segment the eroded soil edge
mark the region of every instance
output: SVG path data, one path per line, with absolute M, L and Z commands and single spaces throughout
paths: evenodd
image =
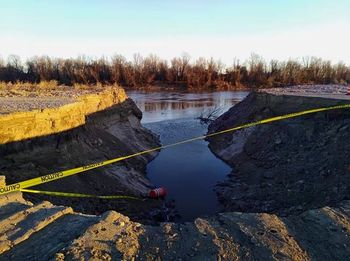
M 225 182 L 218 185 L 216 189 L 220 199 L 226 211 L 236 211 L 253 213 L 260 212 L 273 213 L 283 215 L 297 214 L 309 209 L 319 208 L 328 205 L 333 206 L 345 199 L 349 199 L 350 183 L 348 167 L 350 163 L 350 147 L 348 143 L 350 139 L 350 110 L 344 109 L 324 112 L 257 126 L 239 131 L 215 137 L 210 139 L 210 149 L 219 157 L 232 166 L 232 172 Z M 280 115 L 316 108 L 348 103 L 348 100 L 333 99 L 284 95 L 277 95 L 261 92 L 251 94 L 244 100 L 232 108 L 209 126 L 209 133 L 246 123 Z

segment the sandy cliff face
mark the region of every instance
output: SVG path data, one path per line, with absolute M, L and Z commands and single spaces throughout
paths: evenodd
M 54 134 L 74 128 L 85 124 L 86 117 L 91 114 L 105 109 L 117 104 L 124 102 L 127 98 L 125 91 L 121 88 L 109 88 L 99 93 L 86 95 L 78 98 L 76 102 L 59 107 L 40 110 L 34 110 L 0 115 L 0 126 L 1 130 L 0 135 L 0 144 L 3 144 L 11 142 L 20 141 L 31 138 Z
M 47 174 L 134 153 L 143 150 L 155 147 L 159 145 L 157 138 L 140 124 L 142 113 L 126 95 L 122 89 L 109 89 L 101 93 L 89 95 L 80 98 L 76 103 L 65 105 L 61 107 L 6 115 L 0 118 L 1 137 L 0 154 L 0 172 L 7 177 L 7 182 L 12 183 Z M 157 154 L 153 153 L 94 170 L 36 187 L 36 189 L 104 195 L 114 195 L 123 194 L 139 196 L 147 192 L 151 186 L 144 174 L 145 165 Z M 119 200 L 100 200 L 65 198 L 31 195 L 24 195 L 35 202 L 43 199 L 47 199 L 54 203 L 72 206 L 75 210 L 86 213 L 100 213 L 109 209 L 115 209 L 127 214 L 133 218 L 140 219 L 149 216 L 149 212 L 153 205 L 158 205 L 158 203 L 144 203 Z
M 333 205 L 349 197 L 350 183 L 348 167 L 350 163 L 350 148 L 347 143 L 350 139 L 350 111 L 346 109 L 319 113 L 259 126 L 210 139 L 210 147 L 212 151 L 231 165 L 233 170 L 228 179 L 217 187 L 217 192 L 226 209 L 232 211 L 278 213 L 284 215 L 299 213 L 307 209 Z M 341 100 L 260 93 L 254 93 L 216 120 L 209 128 L 210 132 L 224 129 L 257 120 L 304 110 L 346 103 L 350 102 Z

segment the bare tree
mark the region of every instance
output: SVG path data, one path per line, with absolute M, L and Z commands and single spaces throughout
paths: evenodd
M 290 60 L 283 62 L 275 60 L 266 63 L 262 57 L 256 54 L 252 54 L 249 60 L 242 64 L 235 58 L 231 67 L 226 68 L 221 62 L 213 59 L 200 58 L 191 63 L 189 55 L 185 53 L 178 57 L 174 57 L 169 64 L 155 55 L 150 55 L 145 58 L 136 53 L 131 61 L 120 55 L 116 55 L 109 59 L 105 57 L 94 59 L 84 56 L 66 59 L 53 58 L 46 56 L 33 57 L 22 63 L 20 57 L 13 55 L 9 56 L 6 61 L 0 58 L 0 81 L 10 82 L 25 81 L 36 83 L 53 80 L 65 85 L 82 84 L 92 85 L 97 83 L 108 84 L 118 84 L 131 87 L 139 87 L 151 85 L 158 81 L 172 85 L 180 85 L 196 89 L 207 88 L 218 89 L 224 87 L 236 88 L 245 87 L 257 88 L 301 84 L 309 84 L 318 83 L 322 84 L 335 83 L 345 84 L 350 82 L 350 67 L 343 63 L 333 64 L 329 61 L 314 57 L 304 57 L 300 60 Z
M 222 112 L 222 108 L 218 106 L 215 106 L 215 107 L 205 110 L 201 111 L 203 112 L 195 119 L 199 119 L 202 124 L 208 124 L 216 120 Z

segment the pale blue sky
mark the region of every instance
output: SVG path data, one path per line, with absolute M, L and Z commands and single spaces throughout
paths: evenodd
M 124 1 L 90 0 L 59 0 L 55 1 L 43 0 L 0 0 L 0 54 L 4 57 L 13 53 L 25 57 L 36 55 L 44 55 L 69 57 L 84 54 L 95 57 L 117 53 L 130 57 L 136 52 L 146 55 L 153 52 L 166 59 L 187 51 L 194 59 L 200 56 L 212 56 L 229 64 L 234 57 L 242 59 L 247 58 L 251 52 L 256 52 L 268 59 L 284 59 L 309 55 L 321 56 L 334 61 L 341 60 L 350 62 L 349 38 L 350 18 L 350 0 L 310 0 L 306 1 L 296 0 L 259 0 L 232 1 L 182 0 L 150 0 L 144 1 L 128 0 Z

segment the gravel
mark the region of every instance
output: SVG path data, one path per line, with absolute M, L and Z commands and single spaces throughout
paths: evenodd
M 75 102 L 78 97 L 88 94 L 96 93 L 100 90 L 96 89 L 86 90 L 77 90 L 69 88 L 63 88 L 59 90 L 39 90 L 35 91 L 21 90 L 0 90 L 0 114 L 6 114 L 14 112 L 18 112 L 29 111 L 38 109 L 40 110 L 48 108 L 60 107 L 60 106 Z
M 286 94 L 302 96 L 313 96 L 317 97 L 338 98 L 346 98 L 344 99 L 350 98 L 346 96 L 347 91 L 348 87 L 344 85 L 338 85 L 333 84 L 329 85 L 297 85 L 288 87 L 278 88 L 267 89 L 261 90 L 268 93 L 277 94 Z
M 67 97 L 10 97 L 12 98 L 4 97 L 0 97 L 0 114 L 7 114 L 12 112 L 29 111 L 33 110 L 57 107 L 74 102 L 75 99 Z

